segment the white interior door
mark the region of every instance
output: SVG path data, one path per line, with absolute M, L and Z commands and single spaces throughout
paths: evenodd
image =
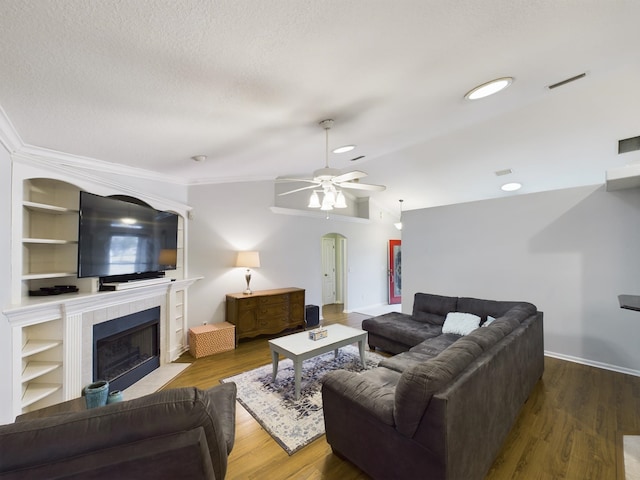
M 322 289 L 323 305 L 336 303 L 336 285 L 335 262 L 336 257 L 335 252 L 336 247 L 334 238 L 322 237 L 322 272 L 323 276 L 322 285 Z

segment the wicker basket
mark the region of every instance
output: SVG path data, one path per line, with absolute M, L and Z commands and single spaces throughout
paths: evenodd
M 209 325 L 205 325 L 189 328 L 189 348 L 191 355 L 195 358 L 197 358 L 235 349 L 235 326 L 227 322 L 222 322 Z

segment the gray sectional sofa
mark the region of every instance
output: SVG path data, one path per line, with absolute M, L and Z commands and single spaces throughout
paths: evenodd
M 78 412 L 63 413 L 41 418 L 28 413 L 19 417 L 15 423 L 0 426 L 0 478 L 17 480 L 53 478 L 112 479 L 116 478 L 147 479 L 181 478 L 198 479 L 224 479 L 227 468 L 227 460 L 235 439 L 236 384 L 228 383 L 204 391 L 193 387 L 165 390 L 136 399 Z
M 378 367 L 359 374 L 342 370 L 331 372 L 323 378 L 322 392 L 327 440 L 336 454 L 351 461 L 373 478 L 471 480 L 484 478 L 530 393 L 542 375 L 544 369 L 542 312 L 528 302 L 507 302 L 417 293 L 412 314 L 393 313 L 364 320 L 362 326 L 368 333 L 370 346 L 398 354 L 381 362 Z M 462 328 L 464 335 L 448 332 Z

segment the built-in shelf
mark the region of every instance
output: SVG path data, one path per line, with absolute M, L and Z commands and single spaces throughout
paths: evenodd
M 34 379 L 46 374 L 61 367 L 63 362 L 39 361 L 30 361 L 25 368 L 22 373 L 22 382 L 27 382 Z
M 25 358 L 54 348 L 62 344 L 62 340 L 35 340 L 31 339 L 26 342 L 22 349 L 22 357 Z
M 28 280 L 47 279 L 69 277 L 76 277 L 78 273 L 74 272 L 48 272 L 46 273 L 35 273 L 27 274 L 22 276 L 22 280 Z
M 36 244 L 59 245 L 64 245 L 69 244 L 71 245 L 79 243 L 74 240 L 53 239 L 47 238 L 23 238 L 22 242 L 28 244 Z
M 62 384 L 46 383 L 29 383 L 22 397 L 22 408 L 25 408 L 32 404 L 49 396 L 56 392 L 62 388 Z
M 77 214 L 79 210 L 75 209 L 71 209 L 54 205 L 45 204 L 36 202 L 28 201 L 23 201 L 23 206 L 29 210 L 51 214 Z

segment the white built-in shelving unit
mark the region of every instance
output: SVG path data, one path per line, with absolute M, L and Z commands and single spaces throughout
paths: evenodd
M 42 287 L 74 284 L 77 280 L 76 275 L 78 206 L 79 188 L 68 183 L 46 178 L 35 178 L 23 180 L 22 223 L 22 296 L 27 298 L 29 290 L 38 290 Z
M 97 279 L 78 279 L 77 275 L 79 192 L 84 190 L 101 195 L 128 194 L 113 187 L 80 180 L 77 185 L 64 180 L 60 175 L 32 175 L 39 170 L 15 163 L 13 183 L 14 193 L 12 228 L 12 304 L 3 310 L 10 323 L 12 338 L 13 414 L 17 415 L 77 397 L 81 392 L 87 368 L 86 333 L 97 317 L 107 321 L 119 312 L 129 313 L 147 308 L 151 302 L 161 305 L 161 364 L 173 361 L 187 349 L 187 289 L 196 279 L 187 279 L 185 264 L 185 220 L 188 210 L 186 206 L 160 200 L 158 205 L 141 198 L 155 208 L 174 211 L 179 214 L 178 253 L 177 269 L 166 273 L 174 281 L 161 285 L 144 286 L 125 291 L 97 292 Z M 50 296 L 30 296 L 28 292 L 59 285 L 75 285 L 80 292 Z

